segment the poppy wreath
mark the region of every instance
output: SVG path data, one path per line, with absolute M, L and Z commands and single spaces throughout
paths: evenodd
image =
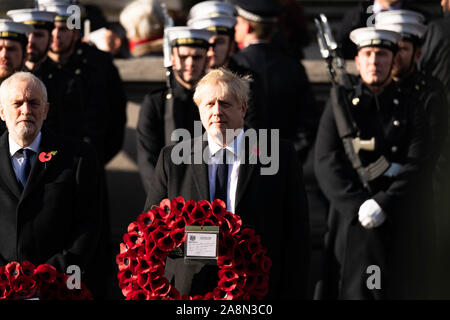
M 80 289 L 69 289 L 67 283 L 68 275 L 60 273 L 51 265 L 47 264 L 42 264 L 36 267 L 31 263 L 27 261 L 20 262 L 11 262 L 4 266 L 0 266 L 0 299 L 7 300 L 20 300 L 34 298 L 38 298 L 41 300 L 93 300 L 91 293 L 83 283 Z
M 129 224 L 127 233 L 123 235 L 123 241 L 120 245 L 120 252 L 116 257 L 119 285 L 126 300 L 239 300 L 262 299 L 268 292 L 269 271 L 271 267 L 271 259 L 266 255 L 267 251 L 262 246 L 259 237 L 252 228 L 242 228 L 242 219 L 237 215 L 227 211 L 225 203 L 218 199 L 211 202 L 203 200 L 197 202 L 192 200 L 185 201 L 181 196 L 171 200 L 167 199 L 162 200 L 159 206 L 154 206 L 147 212 L 140 214 L 135 221 Z M 165 263 L 167 257 L 171 251 L 183 245 L 186 238 L 185 229 L 187 225 L 202 226 L 219 226 L 218 282 L 214 290 L 203 295 L 189 296 L 181 296 L 178 290 L 164 277 Z

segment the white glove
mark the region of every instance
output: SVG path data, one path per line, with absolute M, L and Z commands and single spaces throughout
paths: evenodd
M 393 162 L 389 168 L 384 172 L 383 176 L 393 177 L 397 176 L 400 170 L 400 169 L 404 166 L 398 163 Z
M 381 225 L 385 221 L 386 217 L 385 213 L 383 211 L 376 201 L 372 199 L 368 199 L 361 206 L 358 213 L 360 223 L 364 228 L 368 229 L 375 228 Z

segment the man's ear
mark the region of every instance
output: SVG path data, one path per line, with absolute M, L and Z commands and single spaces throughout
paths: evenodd
M 5 122 L 6 122 L 6 119 L 4 113 L 4 109 L 0 104 L 0 119 Z
M 243 115 L 243 119 L 245 117 L 247 109 L 247 102 L 244 102 L 242 106 Z

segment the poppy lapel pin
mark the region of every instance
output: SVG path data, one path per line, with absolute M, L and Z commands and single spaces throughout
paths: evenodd
M 43 162 L 46 169 L 46 163 L 50 161 L 54 155 L 55 156 L 58 152 L 56 151 L 51 151 L 49 152 L 41 152 L 39 155 L 39 161 Z

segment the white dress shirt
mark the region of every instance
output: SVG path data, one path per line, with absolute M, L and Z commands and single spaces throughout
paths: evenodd
M 9 150 L 11 158 L 13 169 L 17 177 L 19 177 L 19 173 L 21 172 L 24 161 L 23 154 L 16 152 L 23 148 L 14 141 L 9 134 L 8 138 L 9 144 Z M 29 146 L 23 149 L 30 149 L 35 152 L 30 161 L 31 165 L 35 159 L 37 155 L 38 151 L 41 141 L 41 131 L 39 133 L 33 142 Z
M 226 200 L 227 210 L 233 213 L 235 212 L 235 204 L 240 162 L 241 147 L 243 136 L 243 128 L 235 139 L 234 139 L 232 143 L 223 148 L 214 142 L 212 138 L 208 135 L 208 147 L 209 149 L 208 160 L 209 158 L 208 167 L 209 189 L 210 193 L 210 201 L 214 201 L 217 165 L 222 162 L 224 149 L 226 152 L 226 161 L 228 165 L 227 202 Z

